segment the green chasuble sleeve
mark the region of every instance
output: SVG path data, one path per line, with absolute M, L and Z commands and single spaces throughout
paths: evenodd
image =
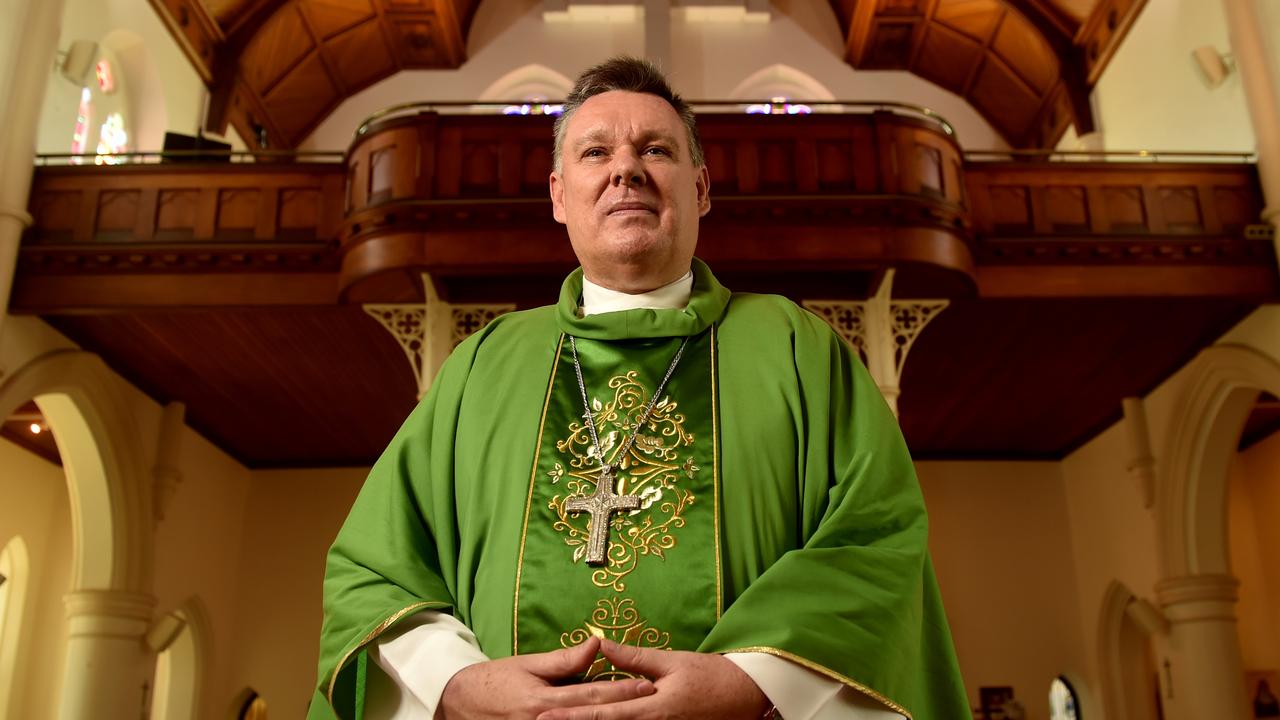
M 723 535 L 726 551 L 726 610 L 699 649 L 708 652 L 756 651 L 779 655 L 856 688 L 915 720 L 969 718 L 970 713 L 926 546 L 927 518 L 914 468 L 894 417 L 854 351 L 820 319 L 780 298 L 736 294 L 721 326 L 719 355 L 725 498 Z M 734 492 L 734 485 L 750 483 L 750 492 Z M 757 339 L 763 336 L 777 339 L 763 346 Z

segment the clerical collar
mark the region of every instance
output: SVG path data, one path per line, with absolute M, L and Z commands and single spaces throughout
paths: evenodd
M 719 283 L 706 265 L 695 257 L 691 263 L 692 279 L 686 304 L 669 307 L 641 307 L 601 312 L 592 300 L 592 315 L 586 316 L 580 313 L 584 295 L 584 279 L 581 267 L 566 277 L 556 308 L 557 323 L 561 331 L 580 339 L 615 340 L 690 336 L 701 333 L 722 317 L 730 299 L 730 292 Z
M 584 276 L 582 280 L 582 303 L 581 312 L 583 317 L 606 313 L 638 309 L 682 309 L 688 304 L 693 289 L 693 273 L 691 269 L 685 275 L 670 283 L 650 291 L 636 294 L 629 294 L 603 287 L 592 282 Z

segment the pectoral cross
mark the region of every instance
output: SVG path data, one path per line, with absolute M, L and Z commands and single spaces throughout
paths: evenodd
M 614 488 L 614 466 L 602 464 L 601 472 L 594 492 L 589 496 L 570 499 L 565 503 L 565 511 L 572 513 L 586 512 L 590 514 L 590 527 L 585 561 L 590 565 L 602 565 L 606 563 L 610 519 L 613 513 L 640 509 L 641 497 L 634 495 L 616 495 Z

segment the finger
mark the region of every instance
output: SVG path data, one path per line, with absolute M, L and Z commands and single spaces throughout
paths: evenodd
M 642 720 L 646 718 L 662 717 L 660 700 L 657 695 L 647 697 L 601 705 L 590 705 L 567 708 L 556 708 L 539 713 L 536 720 Z
M 541 694 L 548 704 L 554 707 L 564 708 L 580 706 L 602 705 L 645 697 L 656 692 L 656 687 L 648 679 L 629 679 L 627 680 L 592 682 L 546 689 Z
M 628 645 L 622 645 L 609 640 L 602 640 L 600 651 L 617 669 L 654 678 L 659 678 L 672 672 L 674 655 L 671 651 L 646 648 Z
M 528 672 L 545 680 L 552 680 L 564 678 L 586 671 L 594 661 L 599 651 L 600 640 L 593 636 L 577 646 L 545 653 L 523 656 L 524 667 Z

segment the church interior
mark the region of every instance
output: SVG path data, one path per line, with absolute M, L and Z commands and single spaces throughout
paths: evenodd
M 0 521 L 0 718 L 303 718 L 314 689 L 325 552 L 370 467 L 456 344 L 500 313 L 554 303 L 561 278 L 577 264 L 547 197 L 552 121 L 578 72 L 619 53 L 652 59 L 697 111 L 711 179 L 712 210 L 701 225 L 698 254 L 732 290 L 783 294 L 819 315 L 856 348 L 902 424 L 930 513 L 930 547 L 974 717 L 984 720 L 1243 720 L 1280 715 L 1280 293 L 1275 226 L 1280 218 L 1280 3 L 1273 0 L 6 0 L 0 13 Z

